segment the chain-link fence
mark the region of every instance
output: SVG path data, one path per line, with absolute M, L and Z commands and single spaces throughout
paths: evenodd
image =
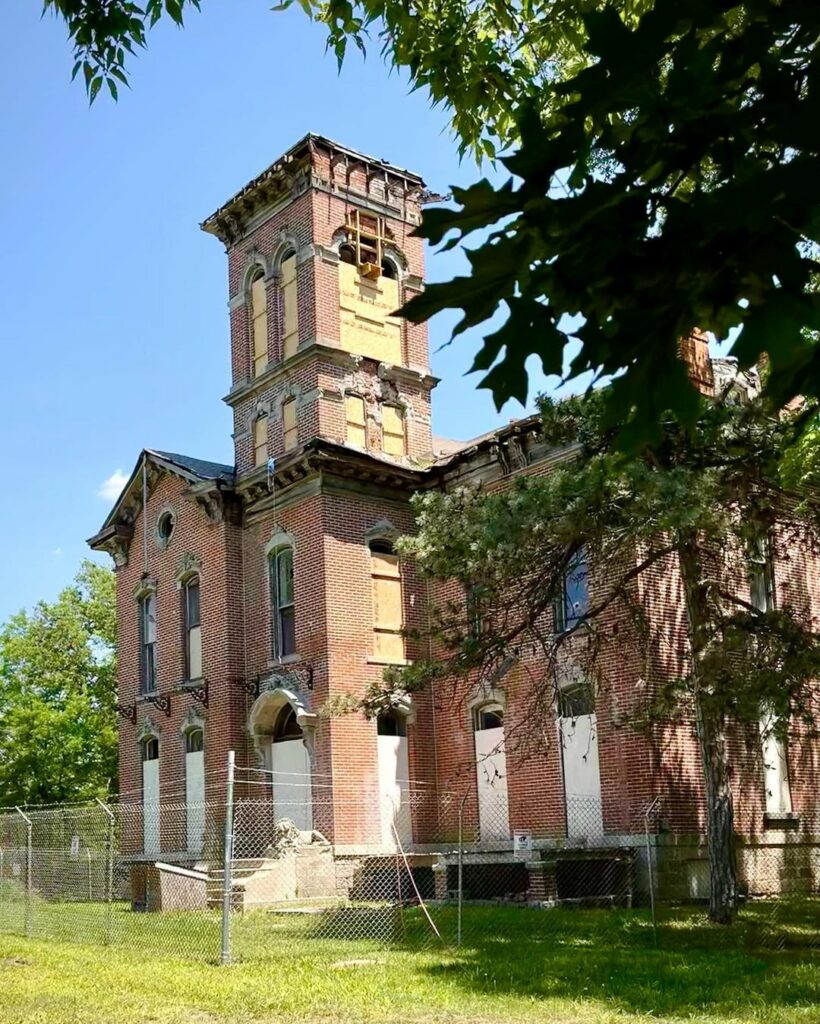
M 131 949 L 218 961 L 258 959 L 328 943 L 340 954 L 383 946 L 454 949 L 504 941 L 548 939 L 559 925 L 606 931 L 616 919 L 636 942 L 661 946 L 680 942 L 692 922 L 703 920 L 709 895 L 709 872 L 703 835 L 668 833 L 657 800 L 635 814 L 605 818 L 600 800 L 578 796 L 566 801 L 561 824 L 553 828 L 512 829 L 506 799 L 474 780 L 460 792 L 442 794 L 403 783 L 389 792 L 368 793 L 311 778 L 246 768 L 219 779 L 223 798 L 215 802 L 139 803 L 11 810 L 0 813 L 0 930 L 27 936 L 126 946 Z M 738 840 L 736 851 L 740 891 L 738 940 L 762 950 L 800 949 L 812 954 L 820 950 L 820 835 L 782 832 Z M 549 818 L 541 807 L 532 820 Z

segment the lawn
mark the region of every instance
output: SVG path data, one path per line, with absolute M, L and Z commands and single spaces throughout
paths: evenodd
M 415 912 L 407 916 L 405 940 L 388 948 L 374 940 L 339 940 L 324 918 L 254 912 L 234 921 L 234 948 L 237 962 L 226 968 L 145 951 L 143 944 L 150 933 L 168 949 L 184 949 L 191 936 L 191 919 L 185 915 L 134 915 L 117 907 L 113 934 L 121 943 L 111 947 L 0 935 L 0 1021 L 4 1024 L 235 1024 L 286 1019 L 329 1022 L 441 1022 L 551 1021 L 560 1024 L 653 1021 L 722 1022 L 820 1022 L 820 905 L 806 903 L 790 908 L 768 904 L 747 908 L 741 923 L 732 930 L 708 927 L 699 911 L 680 911 L 662 921 L 657 945 L 646 913 L 626 910 L 574 910 L 532 911 L 521 908 L 466 908 L 464 945 L 458 950 L 439 945 Z M 91 924 L 80 909 L 52 906 L 39 915 L 39 930 L 73 920 L 76 938 Z M 451 935 L 455 919 L 439 910 L 437 921 Z M 219 935 L 216 915 L 208 923 L 208 943 Z

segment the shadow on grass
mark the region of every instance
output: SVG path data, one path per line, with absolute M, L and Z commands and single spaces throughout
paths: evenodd
M 427 967 L 431 976 L 461 985 L 474 994 L 512 995 L 528 999 L 594 999 L 617 1010 L 685 1016 L 703 1012 L 736 1017 L 740 1007 L 764 1011 L 778 1007 L 816 1006 L 820 997 L 820 903 L 803 901 L 795 905 L 763 903 L 745 908 L 737 924 L 729 929 L 707 924 L 703 911 L 684 909 L 664 915 L 659 927 L 657 947 L 648 914 L 639 911 L 561 910 L 542 911 L 466 908 L 464 922 L 464 941 L 456 962 Z

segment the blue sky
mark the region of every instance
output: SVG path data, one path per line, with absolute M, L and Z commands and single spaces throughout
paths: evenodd
M 324 46 L 324 32 L 297 10 L 272 14 L 269 0 L 206 0 L 181 33 L 170 26 L 153 31 L 148 52 L 132 62 L 132 91 L 122 90 L 117 106 L 102 95 L 90 110 L 81 83 L 70 83 L 71 55 L 61 22 L 39 18 L 39 0 L 3 0 L 0 16 L 0 200 L 4 241 L 0 254 L 0 344 L 4 401 L 0 405 L 0 466 L 6 497 L 0 506 L 0 620 L 41 598 L 51 598 L 73 575 L 111 504 L 99 491 L 116 470 L 129 474 L 143 446 L 232 462 L 228 408 L 220 401 L 229 386 L 226 262 L 219 242 L 198 230 L 200 220 L 309 130 L 420 172 L 435 191 L 475 180 L 475 166 L 459 160 L 443 113 L 384 65 L 375 49 L 365 62 L 354 53 L 340 74 Z M 434 430 L 450 437 L 470 437 L 523 412 L 512 403 L 497 415 L 488 392 L 476 392 L 477 377 L 463 377 L 477 345 L 475 336 L 436 352 L 449 335 L 445 319 L 431 325 L 432 365 L 442 382 L 435 394 Z M 458 254 L 428 255 L 428 279 L 444 279 L 462 266 Z

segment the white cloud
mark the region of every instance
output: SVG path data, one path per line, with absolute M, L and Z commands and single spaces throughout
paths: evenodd
M 115 501 L 119 496 L 121 492 L 128 480 L 128 476 L 119 467 L 101 484 L 97 492 L 98 496 L 110 502 Z

